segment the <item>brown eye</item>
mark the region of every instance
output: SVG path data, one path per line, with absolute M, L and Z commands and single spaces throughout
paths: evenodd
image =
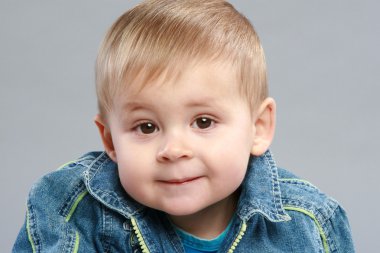
M 157 131 L 158 129 L 153 123 L 147 122 L 145 123 L 143 123 L 138 126 L 138 129 L 141 133 L 146 134 L 151 134 Z
M 193 127 L 201 129 L 206 129 L 212 126 L 214 122 L 212 119 L 205 117 L 200 117 L 195 120 L 194 125 Z

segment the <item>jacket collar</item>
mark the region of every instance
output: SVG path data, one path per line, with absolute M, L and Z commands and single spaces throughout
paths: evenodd
M 264 215 L 269 221 L 277 222 L 290 220 L 290 218 L 286 213 L 282 205 L 281 194 L 278 177 L 277 168 L 273 159 L 270 151 L 266 151 L 261 157 L 251 157 L 249 163 L 245 178 L 242 184 L 240 197 L 237 210 L 237 215 L 243 220 L 247 220 L 257 213 Z M 93 160 L 87 167 L 87 170 L 83 173 L 83 178 L 88 191 L 93 197 L 108 207 L 118 212 L 127 218 L 130 218 L 143 212 L 146 208 L 131 198 L 124 190 L 120 182 L 117 166 L 107 155 L 105 152 L 101 153 L 94 153 Z
M 108 156 L 105 152 L 101 153 L 97 152 L 94 159 L 90 165 L 89 163 L 87 170 L 83 174 L 83 179 L 89 193 L 96 199 L 111 209 L 113 209 L 127 218 L 130 218 L 141 212 L 145 209 L 144 206 L 132 199 L 124 190 L 120 182 L 117 166 Z
M 269 220 L 275 222 L 288 221 L 290 218 L 283 208 L 277 168 L 272 155 L 269 150 L 262 155 L 258 157 L 251 156 L 245 178 L 242 184 L 240 197 L 238 205 L 237 214 L 242 220 L 248 220 L 255 214 L 259 213 L 265 216 Z

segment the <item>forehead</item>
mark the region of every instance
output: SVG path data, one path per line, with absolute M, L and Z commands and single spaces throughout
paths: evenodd
M 155 73 L 155 76 L 149 76 L 147 72 L 140 71 L 140 73 L 120 92 L 117 100 L 119 100 L 118 106 L 122 105 L 135 105 L 145 101 L 153 100 L 158 101 L 163 100 L 163 98 L 173 96 L 180 97 L 184 100 L 190 101 L 194 104 L 204 102 L 221 101 L 239 97 L 239 84 L 236 72 L 231 65 L 225 62 L 198 62 L 177 68 L 166 68 L 159 74 Z
M 193 89 L 202 89 L 206 91 L 209 89 L 227 90 L 232 95 L 239 88 L 240 84 L 236 70 L 230 62 L 220 61 L 193 61 L 191 62 L 166 66 L 165 68 L 159 69 L 146 67 L 135 71 L 135 75 L 129 75 L 124 82 L 124 87 L 120 94 L 127 95 L 127 97 L 134 97 L 146 90 L 153 89 L 157 92 L 166 88 L 171 88 L 174 92 L 183 86 L 187 86 Z

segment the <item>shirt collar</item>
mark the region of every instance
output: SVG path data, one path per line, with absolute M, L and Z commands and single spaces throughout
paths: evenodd
M 277 168 L 272 155 L 269 150 L 262 155 L 258 157 L 251 156 L 246 174 L 246 175 L 241 187 L 241 191 L 237 213 L 240 218 L 244 220 L 247 220 L 255 214 L 259 213 L 265 216 L 269 220 L 275 222 L 286 221 L 290 220 L 290 218 L 283 208 Z
M 261 157 L 251 157 L 249 163 L 245 178 L 241 187 L 241 193 L 238 205 L 237 214 L 242 220 L 247 220 L 255 214 L 259 213 L 265 216 L 268 220 L 276 222 L 291 220 L 283 208 L 282 204 L 280 187 L 278 177 L 277 169 L 271 153 L 268 149 Z M 83 176 L 86 187 L 90 194 L 99 201 L 110 208 L 129 218 L 140 213 L 145 209 L 144 206 L 132 199 L 124 190 L 120 182 L 117 165 L 104 153 L 96 153 L 94 160 L 86 166 L 88 167 Z

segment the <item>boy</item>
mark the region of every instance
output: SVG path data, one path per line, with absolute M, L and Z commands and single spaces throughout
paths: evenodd
M 220 0 L 196 0 L 181 1 L 154 0 L 143 2 L 120 17 L 109 30 L 99 51 L 96 68 L 96 77 L 99 112 L 95 119 L 106 152 L 92 152 L 46 176 L 32 188 L 28 201 L 26 222 L 14 246 L 14 252 L 263 252 L 354 252 L 347 219 L 343 210 L 336 202 L 322 193 L 309 183 L 297 178 L 289 172 L 277 168 L 268 149 L 274 136 L 276 107 L 274 100 L 268 97 L 264 56 L 259 40 L 251 24 L 228 3 Z

